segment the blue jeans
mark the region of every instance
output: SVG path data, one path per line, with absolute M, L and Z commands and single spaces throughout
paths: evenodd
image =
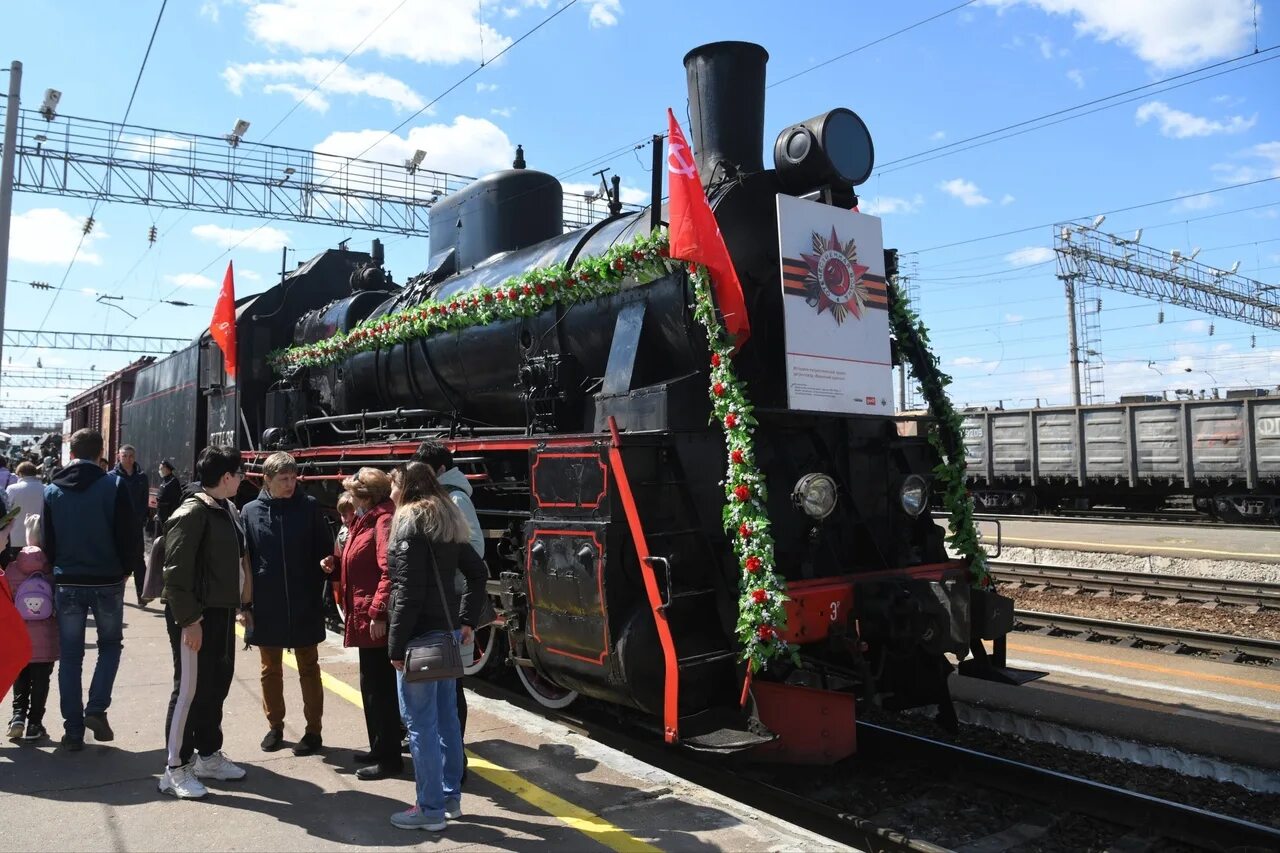
M 445 679 L 433 681 L 405 682 L 401 671 L 396 671 L 401 712 L 408 730 L 416 781 L 417 805 L 427 819 L 443 820 L 447 801 L 460 801 L 464 754 L 460 722 L 458 716 L 456 679 Z
M 95 588 L 57 586 L 55 594 L 60 646 L 60 660 L 58 676 L 61 709 L 66 735 L 73 738 L 84 738 L 84 714 L 104 714 L 110 706 L 112 690 L 119 665 L 123 642 L 123 583 Z M 87 707 L 83 704 L 82 675 L 87 619 L 92 611 L 97 634 L 97 659 L 90 687 Z

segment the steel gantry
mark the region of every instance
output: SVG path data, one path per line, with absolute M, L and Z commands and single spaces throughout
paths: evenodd
M 68 350 L 88 350 L 104 352 L 121 352 L 142 354 L 165 355 L 185 347 L 191 343 L 190 339 L 161 337 L 52 331 L 41 331 L 6 329 L 3 333 L 3 344 L 7 347 L 15 347 Z
M 43 194 L 90 198 L 152 206 L 324 224 L 389 233 L 428 236 L 428 210 L 442 197 L 465 187 L 474 178 L 419 168 L 414 162 L 396 165 L 300 149 L 186 133 L 66 116 L 46 120 L 38 110 L 18 110 L 16 190 Z M 566 193 L 564 200 L 564 225 L 571 229 L 584 227 L 609 215 L 608 203 L 596 194 Z M 624 209 L 641 210 L 630 203 Z
M 1080 374 L 1084 364 L 1089 402 L 1094 402 L 1101 385 L 1100 331 L 1096 327 L 1096 313 L 1101 307 L 1092 303 L 1097 297 L 1077 289 L 1098 287 L 1139 296 L 1268 329 L 1280 330 L 1280 285 L 1268 285 L 1238 274 L 1238 263 L 1229 270 L 1217 269 L 1194 260 L 1198 250 L 1186 255 L 1178 250 L 1164 251 L 1140 244 L 1141 230 L 1131 240 L 1097 230 L 1101 217 L 1091 225 L 1067 223 L 1054 226 L 1058 277 L 1063 281 L 1068 304 L 1068 330 L 1074 405 L 1082 405 Z M 1080 343 L 1077 331 L 1078 323 L 1084 327 L 1084 346 Z

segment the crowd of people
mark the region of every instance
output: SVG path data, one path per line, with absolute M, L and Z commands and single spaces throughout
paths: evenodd
M 166 761 L 158 791 L 183 799 L 201 799 L 208 783 L 243 779 L 247 772 L 223 753 L 223 709 L 234 675 L 237 629 L 258 652 L 262 706 L 267 730 L 260 747 L 269 753 L 285 746 L 284 654 L 293 650 L 302 690 L 305 731 L 292 750 L 303 757 L 323 749 L 324 692 L 319 659 L 325 632 L 324 597 L 330 581 L 342 606 L 344 646 L 359 649 L 359 678 L 369 748 L 353 753 L 357 779 L 371 782 L 404 772 L 402 741 L 407 741 L 418 794 L 412 807 L 390 817 L 397 828 L 439 831 L 461 816 L 466 705 L 457 671 L 476 626 L 493 617 L 486 610 L 484 543 L 467 481 L 443 443 L 426 441 L 407 464 L 389 473 L 366 466 L 344 480 L 338 508 L 342 523 L 336 537 L 318 501 L 298 488 L 298 463 L 286 452 L 273 453 L 262 462 L 262 488 L 257 498 L 236 509 L 244 472 L 239 450 L 212 445 L 199 453 L 193 482 L 183 488 L 169 463 L 162 463 L 153 519 L 149 511 L 150 483 L 133 447 L 122 446 L 116 467 L 102 466 L 103 439 L 95 430 L 80 430 L 70 437 L 71 463 L 56 472 L 47 485 L 20 464 L 2 502 L 22 509 L 0 536 L 5 581 L 31 640 L 31 658 L 16 678 L 9 739 L 33 742 L 45 739 L 44 713 L 55 663 L 63 725 L 62 750 L 82 751 L 87 731 L 98 742 L 115 738 L 107 716 L 123 647 L 124 587 L 132 574 L 140 608 L 160 597 L 171 647 L 174 677 L 165 724 Z M 82 673 L 89 616 L 96 630 L 97 659 L 85 702 Z M 144 560 L 144 530 L 150 520 L 154 543 Z

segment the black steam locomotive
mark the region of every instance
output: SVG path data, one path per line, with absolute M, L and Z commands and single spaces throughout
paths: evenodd
M 363 465 L 394 467 L 428 436 L 448 440 L 471 485 L 485 535 L 496 621 L 480 632 L 471 673 L 510 664 L 532 696 L 548 707 L 564 707 L 581 694 L 637 710 L 659 724 L 667 741 L 712 750 L 756 749 L 760 755 L 795 762 L 830 762 L 853 753 L 856 702 L 899 708 L 947 702 L 948 655 L 983 657 L 981 638 L 998 639 L 1008 630 L 1007 600 L 971 589 L 965 563 L 949 559 L 921 492 L 937 459 L 925 438 L 900 435 L 892 417 L 827 414 L 788 407 L 777 205 L 780 197 L 804 197 L 848 210 L 857 204 L 852 186 L 870 173 L 871 141 L 855 114 L 840 109 L 782 131 L 771 170 L 761 162 L 766 52 L 757 45 L 730 42 L 700 46 L 685 56 L 694 147 L 705 189 L 742 283 L 753 332 L 734 360 L 755 404 L 755 462 L 767 480 L 777 566 L 790 597 L 782 638 L 800 651 L 747 678 L 737 637 L 740 568 L 724 529 L 726 439 L 710 416 L 707 336 L 693 315 L 691 281 L 683 265 L 671 263 L 653 280 L 628 280 L 608 296 L 357 352 L 334 363 L 276 370 L 270 356 L 282 348 L 312 345 L 433 299 L 434 305 L 536 269 L 597 257 L 661 226 L 662 209 L 613 216 L 582 230 L 564 231 L 560 183 L 517 158 L 513 169 L 486 176 L 432 207 L 429 267 L 400 287 L 392 282 L 376 240 L 372 253 L 327 250 L 285 277 L 281 284 L 237 305 L 239 377 L 227 379 L 217 347 L 207 338 L 143 371 L 124 414 L 124 435 L 146 458 L 173 457 L 188 477 L 195 452 L 206 443 L 238 443 L 256 461 L 274 449 L 287 449 L 301 462 L 304 486 L 332 507 L 343 477 Z

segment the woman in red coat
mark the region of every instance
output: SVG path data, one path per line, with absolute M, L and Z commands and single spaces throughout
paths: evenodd
M 397 775 L 403 771 L 401 748 L 401 723 L 395 670 L 390 663 L 386 648 L 390 587 L 386 555 L 394 506 L 390 499 L 391 483 L 387 473 L 365 466 L 342 483 L 355 502 L 356 515 L 341 556 L 340 575 L 345 617 L 344 646 L 359 648 L 360 685 L 370 749 L 354 753 L 355 762 L 368 765 L 357 770 L 357 779 L 374 780 Z

